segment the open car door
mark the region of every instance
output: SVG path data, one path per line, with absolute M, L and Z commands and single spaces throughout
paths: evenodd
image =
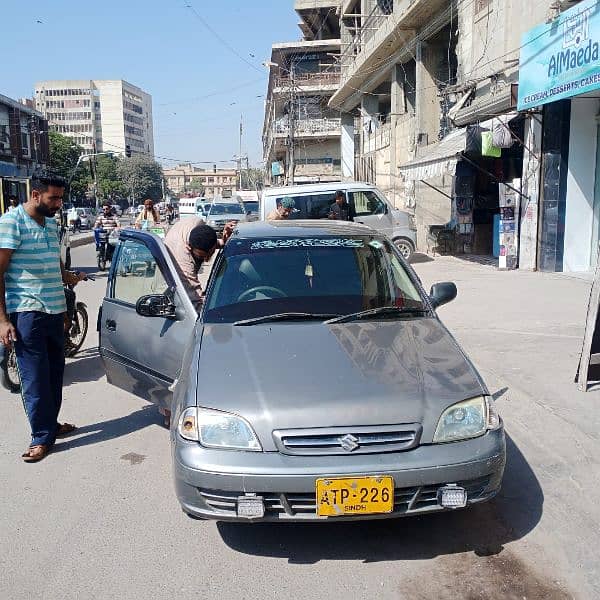
M 184 352 L 193 334 L 198 315 L 182 284 L 169 253 L 159 237 L 147 232 L 127 230 L 120 233 L 120 241 L 112 261 L 106 292 L 99 314 L 99 349 L 109 383 L 166 408 L 170 408 L 171 394 L 169 387 L 179 375 Z

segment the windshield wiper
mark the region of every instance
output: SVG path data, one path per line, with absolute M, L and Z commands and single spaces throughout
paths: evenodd
M 417 316 L 427 315 L 428 311 L 422 308 L 401 307 L 385 306 L 366 310 L 333 318 L 324 322 L 324 324 L 328 324 L 343 323 L 368 318 L 370 317 L 385 316 L 412 315 Z
M 284 313 L 279 313 L 262 316 L 234 322 L 233 325 L 238 326 L 244 326 L 270 322 L 274 321 L 295 320 L 322 320 L 340 316 L 339 314 L 325 313 L 288 312 Z

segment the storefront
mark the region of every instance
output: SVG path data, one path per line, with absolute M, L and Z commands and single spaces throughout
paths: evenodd
M 562 14 L 552 22 L 540 25 L 523 36 L 520 64 L 518 109 L 529 113 L 529 118 L 537 121 L 541 140 L 538 159 L 539 190 L 533 190 L 531 196 L 538 201 L 531 206 L 526 216 L 536 224 L 531 234 L 522 239 L 521 254 L 532 258 L 531 267 L 546 271 L 580 272 L 590 270 L 597 262 L 600 225 L 600 0 L 585 0 Z
M 520 187 L 523 159 L 524 118 L 514 111 L 496 117 L 475 122 L 466 127 L 458 128 L 438 143 L 427 147 L 418 158 L 400 167 L 400 172 L 413 199 L 421 249 L 446 252 L 459 255 L 474 255 L 504 268 L 517 268 L 518 212 L 521 194 Z M 441 225 L 445 225 L 443 249 L 432 238 Z

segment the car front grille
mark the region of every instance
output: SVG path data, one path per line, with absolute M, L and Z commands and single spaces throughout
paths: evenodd
M 292 455 L 334 455 L 379 453 L 405 451 L 413 448 L 418 445 L 422 429 L 420 424 L 404 424 L 367 427 L 344 427 L 280 430 L 274 431 L 273 436 L 278 449 L 282 453 Z
M 316 518 L 316 506 L 315 493 L 295 493 L 257 492 L 255 496 L 262 497 L 264 504 L 266 518 L 285 519 L 304 519 Z M 392 514 L 398 516 L 442 509 L 437 500 L 438 489 L 444 484 L 435 485 L 395 488 L 394 493 L 394 508 Z M 244 495 L 244 492 L 233 492 L 217 490 L 208 490 L 199 488 L 198 492 L 204 503 L 218 515 L 233 517 L 237 516 L 237 498 Z M 469 501 L 475 500 L 483 495 L 490 480 L 489 475 L 477 479 L 468 481 L 456 482 L 458 486 L 466 489 Z

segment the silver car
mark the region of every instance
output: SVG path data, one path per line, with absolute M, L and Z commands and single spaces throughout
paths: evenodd
M 197 315 L 182 286 L 172 260 L 159 238 L 140 231 L 122 231 L 99 318 L 101 351 L 109 382 L 172 410 L 171 441 L 176 494 L 184 511 L 194 517 L 239 521 L 342 520 L 395 517 L 460 508 L 492 498 L 500 488 L 505 462 L 505 440 L 502 422 L 487 389 L 471 362 L 436 315 L 436 308 L 457 296 L 453 283 L 436 284 L 426 295 L 417 276 L 388 238 L 366 226 L 333 221 L 272 221 L 240 225 L 214 263 L 201 315 Z
M 209 207 L 205 217 L 207 224 L 217 231 L 218 233 L 222 233 L 225 225 L 229 222 L 237 223 L 246 221 L 247 217 L 245 210 L 241 202 L 227 202 L 222 201 L 218 202 L 213 202 Z

